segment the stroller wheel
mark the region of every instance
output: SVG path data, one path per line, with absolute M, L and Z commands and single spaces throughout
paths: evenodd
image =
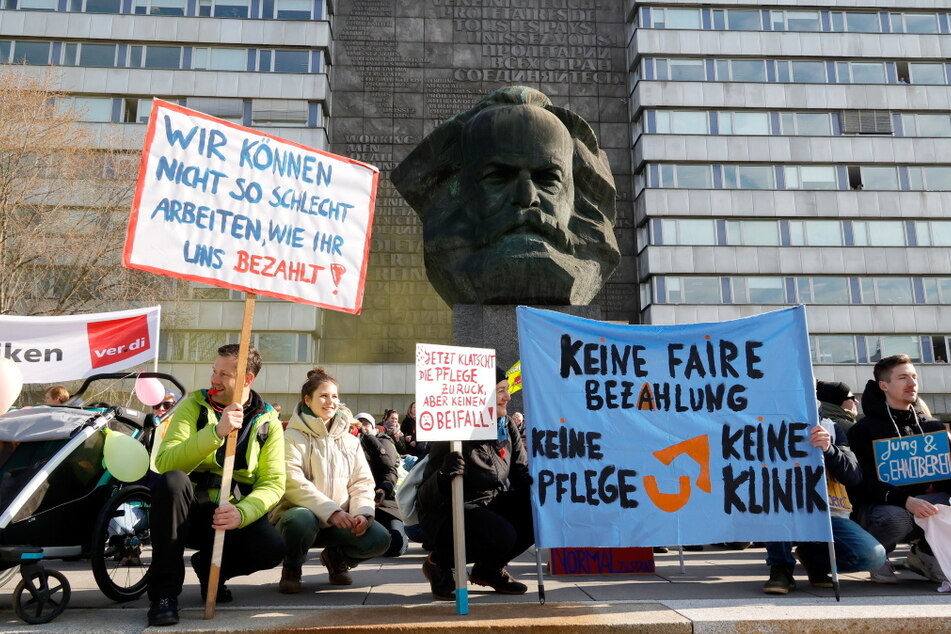
M 95 580 L 101 591 L 112 600 L 122 602 L 133 600 L 142 595 L 146 590 L 152 554 L 149 526 L 149 513 L 151 505 L 151 491 L 146 487 L 138 485 L 122 487 L 114 493 L 104 508 L 97 521 L 91 544 L 91 565 Z
M 24 571 L 24 575 L 14 590 L 13 599 L 14 612 L 24 621 L 31 624 L 41 624 L 50 622 L 62 613 L 66 608 L 70 598 L 70 586 L 65 576 L 58 571 L 36 567 L 29 571 Z

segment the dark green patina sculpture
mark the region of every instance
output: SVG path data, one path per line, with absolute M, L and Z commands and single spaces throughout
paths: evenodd
M 588 305 L 617 266 L 620 256 L 613 230 L 616 190 L 607 159 L 589 125 L 575 113 L 555 106 L 542 92 L 524 86 L 495 90 L 474 107 L 447 120 L 424 139 L 391 174 L 392 183 L 423 220 L 426 274 L 436 290 L 448 304 Z

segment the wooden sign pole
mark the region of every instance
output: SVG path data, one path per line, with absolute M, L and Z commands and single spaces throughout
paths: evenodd
M 239 344 L 239 352 L 237 363 L 235 390 L 241 390 L 234 396 L 242 404 L 246 396 L 244 386 L 247 370 L 247 363 L 256 296 L 254 293 L 246 293 L 244 314 Z M 215 612 L 225 534 L 224 529 L 215 531 L 207 591 L 204 616 L 205 620 L 214 618 Z M 232 430 L 227 437 L 218 506 L 229 503 L 238 430 Z

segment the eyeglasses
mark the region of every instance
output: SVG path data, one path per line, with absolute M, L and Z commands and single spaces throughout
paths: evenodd
M 167 402 L 163 401 L 153 406 L 152 409 L 156 410 L 161 409 L 170 409 L 174 404 L 174 402 Z
M 857 398 L 853 395 L 849 395 L 844 400 L 848 401 L 849 400 L 856 401 L 857 403 Z

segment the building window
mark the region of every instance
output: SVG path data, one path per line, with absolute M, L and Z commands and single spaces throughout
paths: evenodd
M 881 84 L 886 83 L 886 75 L 884 62 L 836 62 L 836 69 L 839 82 L 843 83 L 864 84 Z
M 657 244 L 672 245 L 715 245 L 716 241 L 714 221 L 705 219 L 665 219 L 660 221 L 663 242 L 658 241 Z
M 926 303 L 933 304 L 951 304 L 951 278 L 922 278 L 925 295 Z
M 885 357 L 897 354 L 906 354 L 910 357 L 912 362 L 917 363 L 921 361 L 921 341 L 919 336 L 866 336 L 866 344 L 869 355 L 868 362 L 875 363 Z
M 656 132 L 662 134 L 708 134 L 708 114 L 703 111 L 668 111 L 660 110 L 655 112 Z
M 769 114 L 765 112 L 719 112 L 717 117 L 719 134 L 730 135 L 770 135 Z
M 159 352 L 161 361 L 205 362 L 215 357 L 218 348 L 224 344 L 238 342 L 239 333 L 186 331 L 167 331 L 162 338 Z M 268 332 L 252 333 L 251 343 L 269 363 L 303 363 L 312 361 L 312 339 L 310 335 L 302 333 Z
M 67 97 L 57 99 L 57 104 L 62 104 L 64 108 L 72 109 L 75 113 L 82 121 L 93 122 L 111 122 L 112 118 L 112 98 L 104 97 Z
M 712 177 L 710 165 L 675 165 L 667 164 L 660 167 L 661 182 L 658 187 L 708 189 L 712 188 Z
M 789 113 L 783 112 L 780 116 L 782 131 L 784 135 L 828 136 L 832 135 L 831 117 L 830 113 Z
M 88 67 L 115 67 L 117 63 L 117 46 L 113 44 L 97 44 L 86 42 L 82 43 L 67 43 L 64 48 L 64 64 Z
M 71 11 L 95 13 L 117 14 L 121 12 L 121 0 L 71 0 Z
M 820 304 L 845 305 L 850 303 L 850 296 L 848 279 L 844 277 L 800 277 L 796 281 L 799 302 L 806 304 Z
M 199 0 L 198 5 L 199 16 L 210 17 L 237 18 L 250 18 L 250 0 Z
M 790 246 L 843 246 L 844 242 L 842 228 L 842 224 L 836 220 L 789 220 Z
M 195 48 L 193 59 L 193 68 L 197 70 L 238 71 L 246 71 L 248 64 L 248 49 L 232 48 Z
M 770 11 L 771 17 L 772 27 L 774 31 L 821 31 L 821 23 L 818 11 L 774 11 Z
M 262 72 L 301 73 L 306 73 L 310 72 L 310 51 L 285 50 L 279 49 L 271 51 L 261 51 L 259 56 L 258 70 Z M 318 68 L 312 72 L 319 72 Z
M 908 167 L 910 190 L 937 191 L 951 191 L 951 167 Z
M 727 244 L 733 246 L 780 246 L 780 236 L 778 222 L 774 220 L 727 220 L 726 225 L 726 232 Z
M 181 69 L 182 47 L 151 46 L 130 46 L 130 67 L 137 68 L 143 67 L 153 69 Z
M 713 10 L 713 26 L 717 30 L 763 31 L 761 15 L 759 11 L 754 9 L 729 9 L 727 10 Z
M 944 64 L 938 63 L 909 63 L 908 66 L 911 84 L 920 84 L 943 85 L 947 84 Z
M 867 304 L 896 305 L 912 305 L 914 301 L 911 279 L 900 277 L 862 277 L 860 281 L 862 296 L 862 303 Z
M 751 82 L 756 83 L 763 83 L 767 81 L 765 60 L 716 60 L 717 81 Z
M 135 14 L 146 15 L 161 15 L 184 16 L 186 7 L 185 0 L 135 0 L 134 6 L 133 10 Z
M 312 0 L 276 0 L 275 7 L 277 19 L 292 20 L 310 20 L 312 16 L 312 12 L 313 4 Z
M 853 364 L 857 362 L 855 340 L 853 336 L 847 335 L 814 335 L 809 337 L 813 362 L 826 364 L 831 363 L 848 363 Z
M 785 304 L 785 296 L 783 279 L 779 277 L 741 277 L 732 279 L 733 303 L 744 304 Z
M 764 165 L 723 165 L 723 189 L 747 189 L 766 190 L 775 189 L 774 171 L 772 166 Z
M 890 23 L 892 32 L 897 33 L 903 33 L 926 34 L 939 33 L 938 18 L 936 14 L 903 13 L 892 13 L 890 16 Z
M 850 188 L 857 189 L 883 190 L 896 191 L 900 189 L 898 175 L 896 167 L 880 167 L 862 166 L 859 168 L 860 174 L 860 180 L 857 182 L 853 182 L 850 177 Z
M 852 32 L 877 33 L 882 31 L 880 19 L 877 13 L 853 12 L 831 12 L 832 30 L 838 32 L 845 31 Z
M 667 303 L 680 304 L 717 304 L 721 302 L 719 277 L 666 277 L 667 297 Z
M 19 40 L 13 43 L 13 63 L 20 64 L 24 63 L 31 65 L 50 65 L 51 46 L 50 42 L 28 41 Z
M 890 221 L 853 221 L 853 238 L 855 246 L 905 246 L 906 242 L 903 222 L 898 220 Z
M 893 129 L 891 113 L 885 110 L 846 110 L 840 112 L 839 118 L 843 134 L 885 134 L 889 135 L 893 133 Z
M 658 29 L 701 29 L 701 18 L 699 9 L 652 8 L 650 13 L 651 17 L 651 27 Z
M 943 221 L 932 221 L 928 222 L 915 222 L 917 242 L 919 246 L 937 246 L 944 247 L 951 246 L 951 222 Z
M 309 105 L 307 101 L 299 100 L 255 99 L 252 103 L 252 126 L 292 127 L 307 127 Z
M 795 83 L 827 83 L 828 80 L 824 63 L 819 61 L 792 61 L 780 60 L 776 62 L 777 72 L 777 81 L 784 83 L 792 82 Z
M 56 11 L 58 7 L 58 3 L 57 0 L 20 0 L 17 6 L 20 10 L 41 11 Z
M 904 136 L 939 137 L 947 137 L 951 136 L 951 115 L 943 113 L 941 114 L 902 114 L 902 120 L 903 132 Z
M 188 107 L 213 116 L 240 124 L 244 124 L 243 117 L 244 103 L 242 99 L 234 98 L 211 98 L 189 97 L 186 102 Z
M 788 166 L 784 168 L 785 188 L 793 190 L 799 189 L 806 190 L 835 190 L 837 186 L 836 171 L 833 165 L 825 166 Z

